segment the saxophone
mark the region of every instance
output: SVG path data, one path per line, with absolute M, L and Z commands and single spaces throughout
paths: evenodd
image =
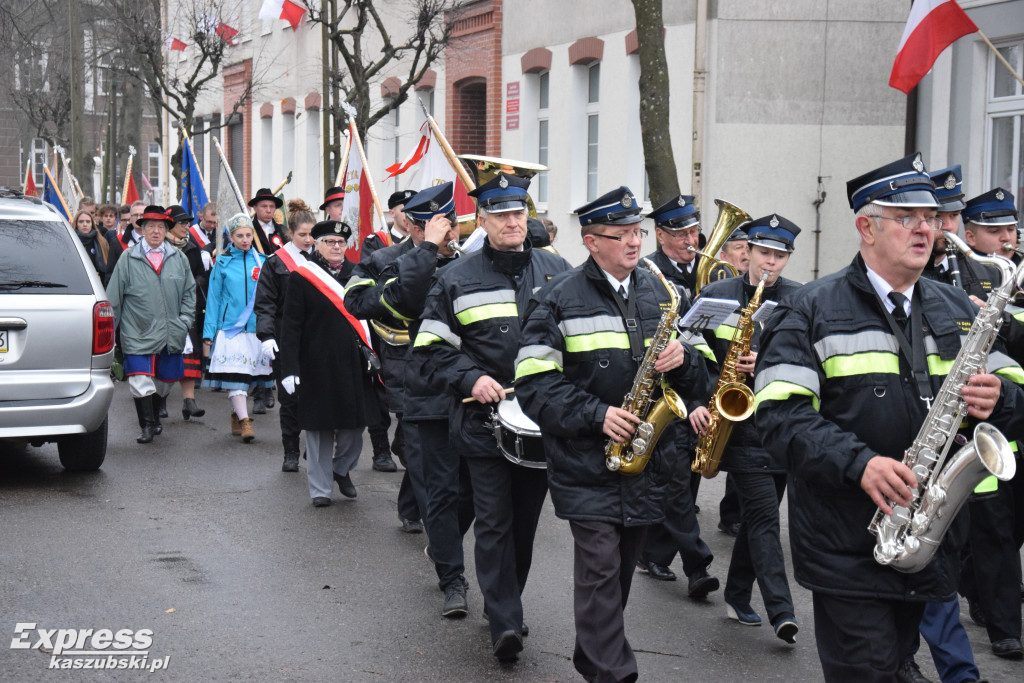
M 972 440 L 947 459 L 947 454 L 954 441 L 963 440 L 957 434 L 966 405 L 961 395 L 961 389 L 970 376 L 983 369 L 1002 320 L 1003 310 L 1024 276 L 1024 265 L 1016 269 L 1007 258 L 978 256 L 955 235 L 945 232 L 945 236 L 969 259 L 995 266 L 1002 272 L 1002 284 L 991 291 L 985 305 L 979 312 L 914 441 L 907 450 L 902 462 L 914 472 L 917 482 L 909 506 L 892 505 L 893 511 L 889 516 L 877 510 L 867 530 L 877 537 L 873 555 L 878 563 L 908 573 L 920 571 L 931 561 L 951 523 L 976 486 L 987 476 L 992 475 L 1005 482 L 1015 475 L 1014 455 L 1006 438 L 990 424 L 982 423 L 975 428 Z
M 681 398 L 654 369 L 657 358 L 671 340 L 674 333 L 682 300 L 673 284 L 668 281 L 655 264 L 648 259 L 643 259 L 646 265 L 658 278 L 669 294 L 671 301 L 669 308 L 663 312 L 659 325 L 644 356 L 630 391 L 626 396 L 621 407 L 641 419 L 642 423 L 637 426 L 632 437 L 621 443 L 609 439 L 605 449 L 606 467 L 612 471 L 619 471 L 624 474 L 639 474 L 644 470 L 665 427 L 676 417 L 686 418 L 686 410 Z M 663 396 L 654 401 L 653 394 L 660 381 Z
M 710 479 L 717 475 L 723 453 L 735 423 L 745 420 L 754 412 L 754 394 L 744 381 L 744 376 L 735 369 L 739 356 L 749 354 L 754 328 L 753 315 L 761 307 L 763 292 L 771 272 L 763 271 L 755 293 L 746 308 L 742 309 L 733 338 L 723 363 L 719 379 L 708 403 L 708 409 L 711 415 L 708 425 L 700 438 L 695 457 L 690 470 Z

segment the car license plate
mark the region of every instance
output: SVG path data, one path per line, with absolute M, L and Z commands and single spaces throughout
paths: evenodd
M 8 342 L 9 330 L 0 329 L 0 353 L 4 353 L 8 352 Z

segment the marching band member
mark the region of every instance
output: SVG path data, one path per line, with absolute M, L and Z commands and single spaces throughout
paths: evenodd
M 452 447 L 461 453 L 470 475 L 476 518 L 474 526 L 477 576 L 489 618 L 493 655 L 501 661 L 514 660 L 523 647 L 524 626 L 521 594 L 527 582 L 536 527 L 547 490 L 547 480 L 543 470 L 520 467 L 501 457 L 493 431 L 488 425 L 490 405 L 506 398 L 506 388 L 513 379 L 515 358 L 519 343 L 521 318 L 533 293 L 553 276 L 570 268 L 561 257 L 533 248 L 527 237 L 527 179 L 501 173 L 469 194 L 477 199 L 486 240 L 482 248 L 441 271 L 430 291 L 413 352 L 425 354 L 422 366 L 432 387 L 453 389 L 458 399 L 473 397 L 474 403 L 455 402 L 450 421 Z
M 751 419 L 734 424 L 723 454 L 720 469 L 732 476 L 739 494 L 742 522 L 734 545 L 724 593 L 728 616 L 743 625 L 759 626 L 763 620 L 750 605 L 753 584 L 756 579 L 771 623 L 777 636 L 788 643 L 794 643 L 798 625 L 788 583 L 781 541 L 779 510 L 786 484 L 785 470 L 775 462 L 763 446 Z M 801 284 L 780 276 L 787 264 L 800 228 L 784 217 L 774 214 L 747 223 L 744 227 L 749 237 L 749 272 L 739 277 L 711 282 L 701 290 L 701 297 L 739 300 L 742 309 L 747 307 L 764 273 L 768 273 L 761 301 L 777 301 L 798 288 Z M 726 357 L 736 332 L 737 313 L 715 330 L 709 341 L 720 367 Z M 753 321 L 754 328 L 750 352 L 740 357 L 735 369 L 746 375 L 746 383 L 751 386 L 761 326 Z M 708 408 L 702 406 L 690 411 L 690 423 L 700 433 L 706 429 L 710 415 Z
M 860 249 L 852 264 L 838 273 L 802 287 L 780 303 L 764 331 L 755 369 L 756 403 L 755 425 L 765 448 L 786 468 L 790 478 L 790 536 L 796 581 L 813 592 L 815 636 L 825 680 L 892 680 L 908 652 L 927 601 L 946 601 L 954 595 L 959 549 L 965 518 L 956 519 L 932 561 L 918 573 L 904 573 L 874 561 L 874 537 L 866 530 L 877 509 L 891 515 L 890 502 L 909 506 L 916 477 L 901 460 L 929 412 L 930 397 L 935 396 L 977 312 L 964 293 L 919 277 L 932 254 L 932 240 L 940 225 L 932 182 L 918 153 L 864 174 L 848 183 L 848 196 L 860 238 Z M 1014 434 L 1020 429 L 1013 416 L 1024 404 L 1022 389 L 990 373 L 972 375 L 962 389 L 970 422 L 987 419 Z M 992 353 L 987 367 L 1021 372 L 1004 354 Z
M 643 234 L 639 204 L 627 187 L 621 187 L 576 210 L 590 257 L 584 264 L 559 277 L 539 293 L 524 330 L 516 365 L 516 390 L 525 413 L 540 425 L 543 435 L 551 494 L 557 516 L 568 520 L 574 541 L 574 608 L 576 639 L 573 662 L 577 671 L 589 681 L 636 681 L 637 661 L 626 638 L 623 613 L 629 595 L 633 572 L 648 526 L 664 518 L 664 494 L 679 451 L 672 434 L 679 421 L 669 424 L 643 473 L 630 476 L 607 469 L 604 452 L 608 438 L 621 443 L 631 435 L 640 418 L 619 407 L 632 384 L 645 352 L 645 341 L 655 334 L 670 296 L 651 273 L 637 267 Z M 655 365 L 686 398 L 700 398 L 708 392 L 708 372 L 701 354 L 673 339 L 661 353 Z
M 350 272 L 344 255 L 352 236 L 351 228 L 343 222 L 327 220 L 317 223 L 310 232 L 317 245 L 314 255 L 289 274 L 281 328 L 282 387 L 288 394 L 297 393 L 298 427 L 306 432 L 307 472 L 309 494 L 315 507 L 331 506 L 332 477 L 344 497 L 357 498 L 357 492 L 350 475 L 358 460 L 362 445 L 362 430 L 378 409 L 373 385 L 377 380 L 377 365 L 362 323 L 345 309 L 343 284 Z
M 315 244 L 311 231 L 317 221 L 303 200 L 290 200 L 289 225 L 292 239 L 267 259 L 260 273 L 253 310 L 257 315 L 256 332 L 266 357 L 276 358 L 280 350 L 277 341 L 282 338 L 282 321 L 290 274 L 310 258 Z M 298 472 L 300 433 L 297 415 L 297 396 L 283 390 L 281 362 L 273 363 L 274 376 L 277 384 L 280 404 L 279 414 L 284 454 L 282 472 Z
M 719 251 L 717 258 L 725 264 L 732 265 L 736 270 L 738 275 L 745 275 L 748 271 L 750 260 L 750 249 L 748 245 L 748 235 L 744 227 L 734 229 Z M 710 281 L 714 281 L 733 277 L 733 273 L 723 265 L 717 265 L 711 270 Z

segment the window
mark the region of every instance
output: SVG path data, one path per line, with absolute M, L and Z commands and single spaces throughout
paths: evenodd
M 434 94 L 435 92 L 433 88 L 427 88 L 418 91 L 417 94 L 421 102 L 431 116 L 434 117 Z
M 273 181 L 271 177 L 271 172 L 273 165 L 273 117 L 261 118 L 261 149 L 262 185 L 270 185 Z
M 150 180 L 150 184 L 156 189 L 162 186 L 161 169 L 161 162 L 162 158 L 161 149 L 159 143 L 151 142 L 148 146 L 148 161 L 147 176 Z
M 1000 187 L 1010 190 L 1016 197 L 1018 212 L 1024 205 L 1021 195 L 1024 190 L 1024 92 L 1021 85 L 995 56 L 989 54 L 989 84 L 986 108 L 987 160 L 985 189 Z M 997 47 L 1003 57 L 1021 74 L 1024 61 L 1024 40 Z
M 44 177 L 44 168 L 46 164 L 47 150 L 45 141 L 41 138 L 34 138 L 31 143 L 31 156 L 33 180 L 38 188 L 42 188 Z
M 538 163 L 547 167 L 548 161 L 549 139 L 549 120 L 543 118 L 539 123 L 538 137 L 539 141 L 538 148 Z M 548 201 L 548 172 L 540 172 L 537 177 L 537 196 L 538 202 L 543 203 Z
M 588 103 L 594 104 L 599 102 L 600 88 L 600 62 L 596 62 L 588 67 Z
M 549 108 L 549 88 L 550 72 L 546 71 L 539 75 L 538 79 L 539 99 L 538 107 L 543 110 Z
M 588 116 L 588 122 L 587 129 L 588 133 L 587 156 L 587 202 L 597 199 L 598 185 L 598 115 L 594 114 Z
M 296 126 L 296 116 L 294 112 L 282 113 L 282 139 L 281 143 L 282 161 L 282 169 L 285 174 L 294 170 L 295 156 L 296 136 L 295 132 Z M 235 163 L 232 159 L 232 168 L 235 169 Z M 242 180 L 238 179 L 240 187 L 242 186 Z M 231 139 L 234 147 L 234 138 Z M 276 181 L 268 181 L 269 184 Z

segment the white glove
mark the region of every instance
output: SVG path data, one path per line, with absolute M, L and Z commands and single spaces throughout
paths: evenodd
M 300 384 L 300 377 L 292 375 L 282 379 L 281 384 L 288 394 L 294 394 L 296 386 Z
M 264 341 L 261 343 L 263 354 L 271 359 L 276 358 L 276 354 L 280 349 L 273 338 Z
M 212 266 L 212 257 L 210 253 L 205 250 L 200 250 L 201 261 L 203 265 L 204 271 L 209 271 Z

